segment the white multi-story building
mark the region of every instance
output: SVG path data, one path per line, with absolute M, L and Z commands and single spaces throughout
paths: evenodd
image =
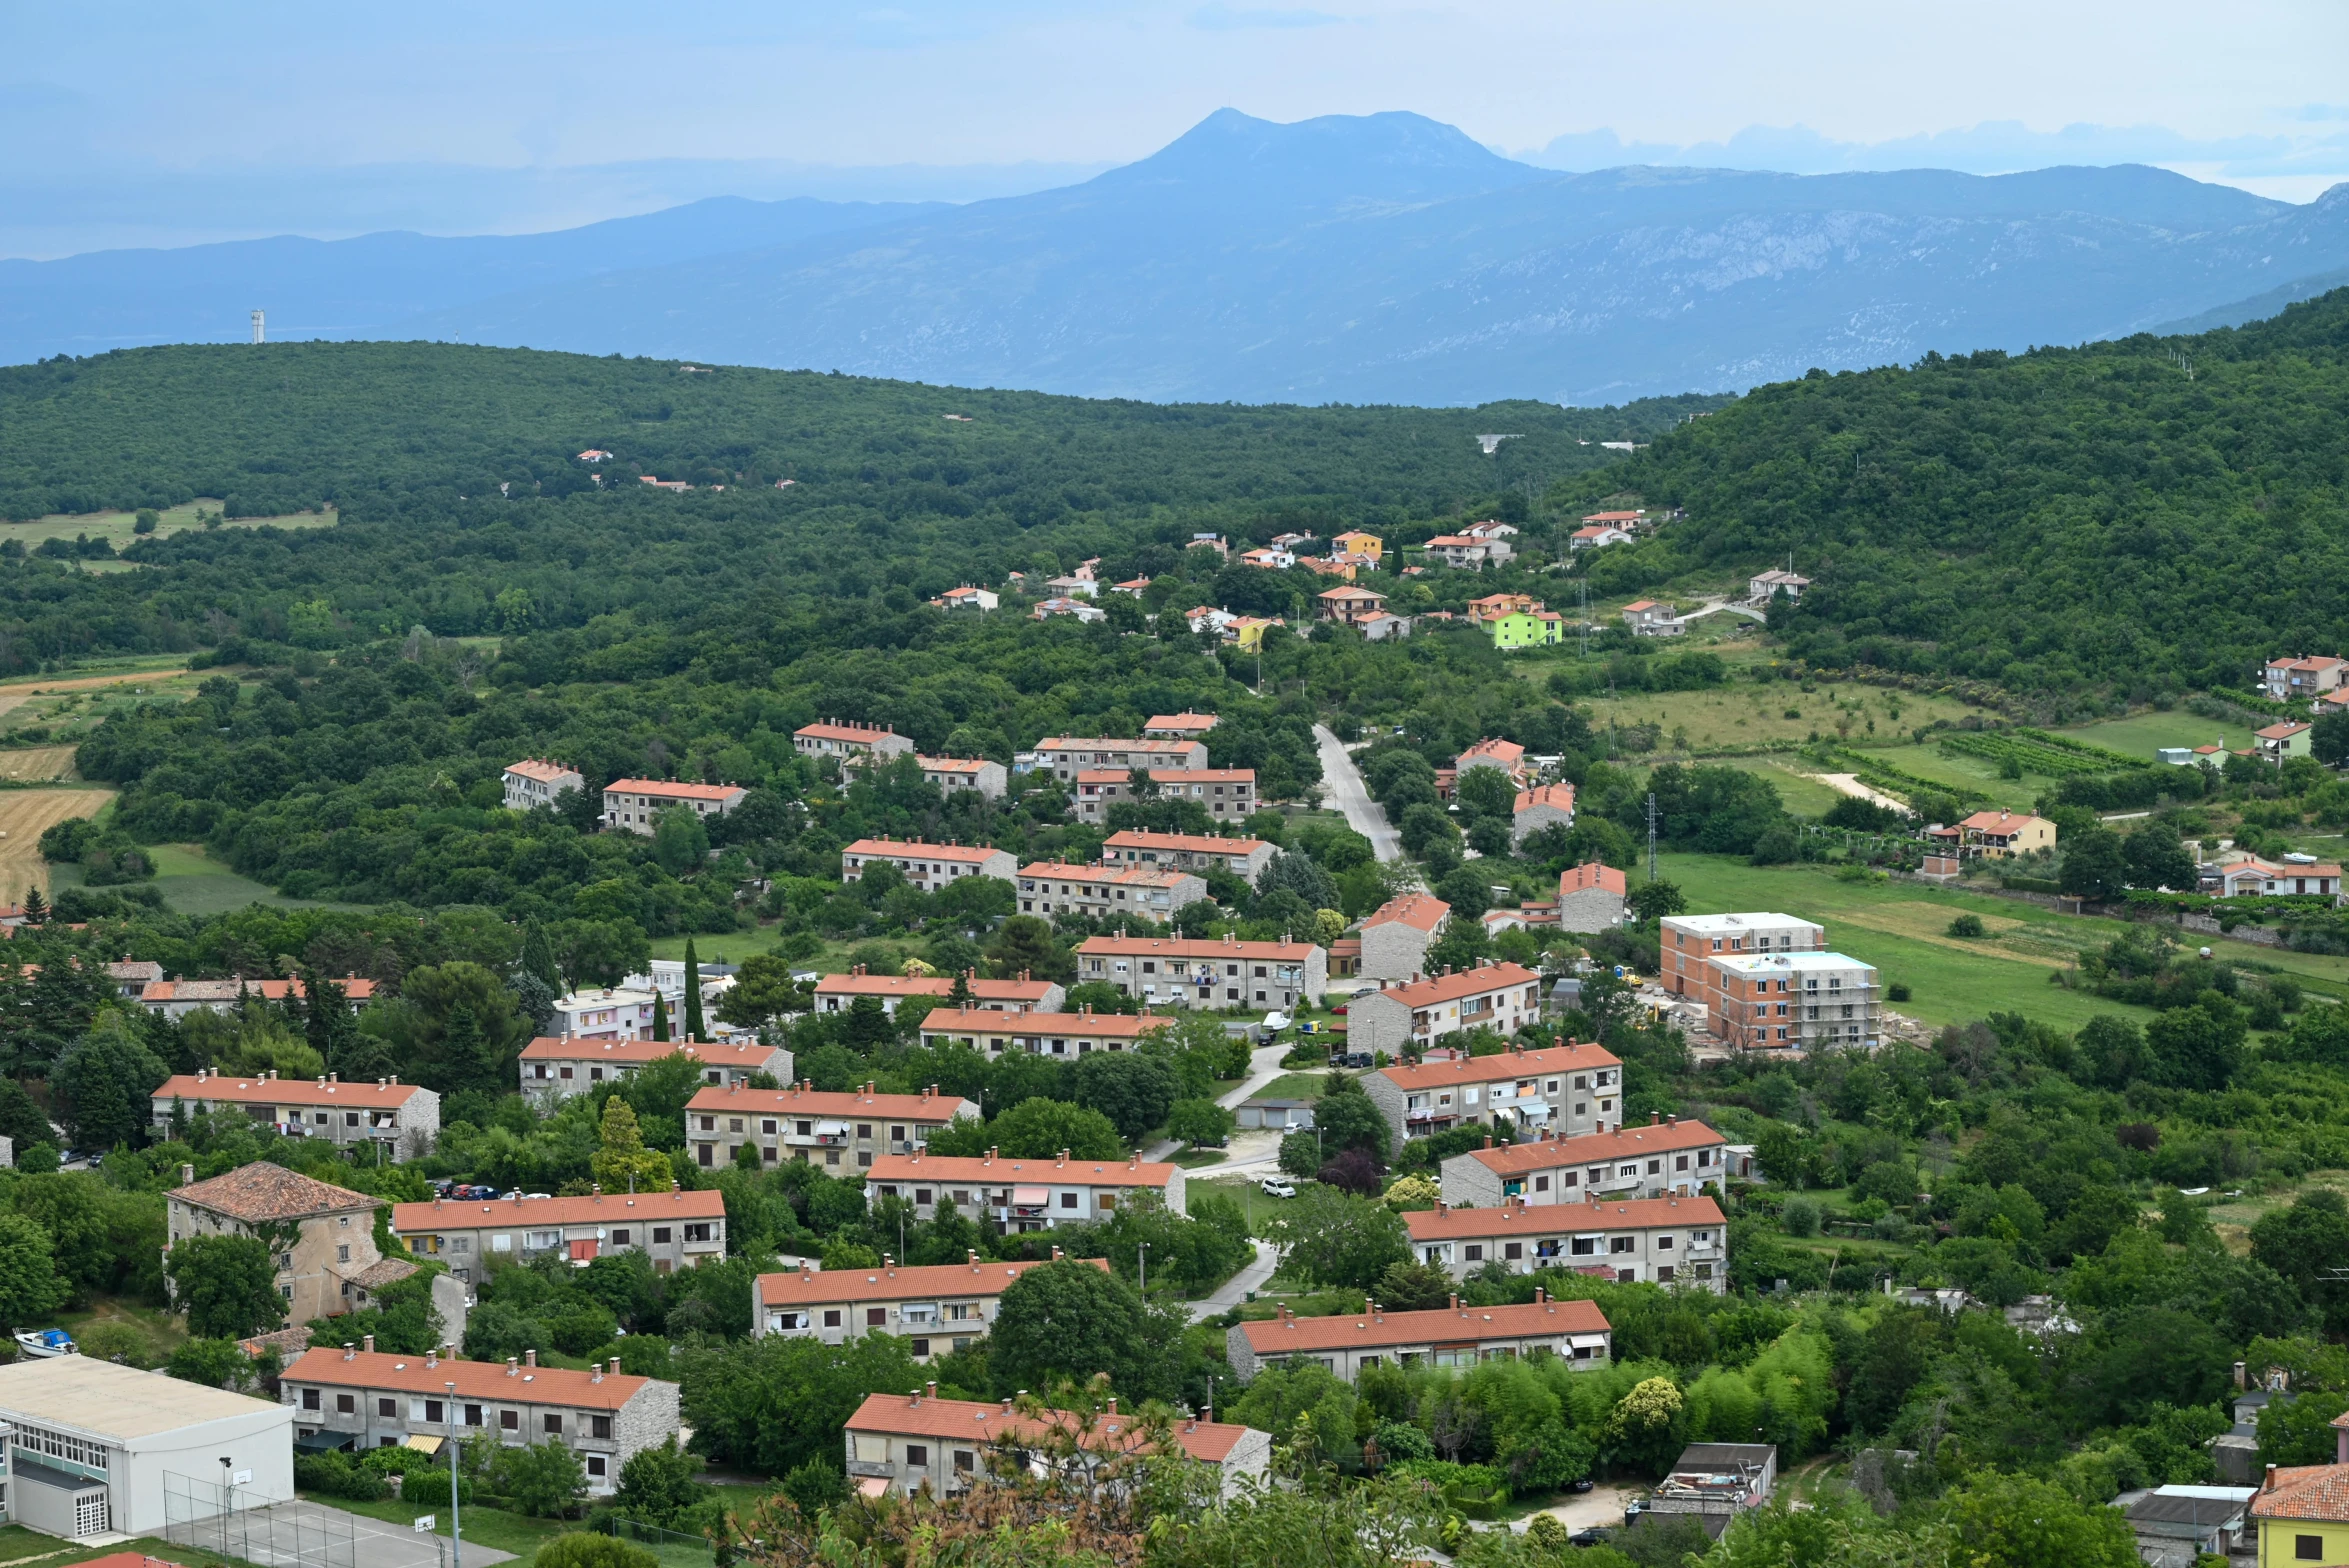
M 1186 870 L 1223 869 L 1253 884 L 1275 857 L 1276 849 L 1269 841 L 1247 838 L 1125 830 L 1110 835 L 1103 847 L 1103 859 L 1133 866 L 1171 867 Z
M 259 1074 L 237 1075 L 202 1069 L 168 1078 L 149 1096 L 154 1127 L 168 1129 L 175 1108 L 185 1116 L 232 1108 L 286 1136 L 322 1139 L 338 1144 L 380 1144 L 396 1159 L 427 1151 L 440 1132 L 438 1094 L 393 1077 L 346 1082 L 333 1073 L 313 1079 L 282 1079 L 273 1068 Z
M 1327 987 L 1328 954 L 1324 949 L 1310 943 L 1243 941 L 1228 935 L 1220 939 L 1198 939 L 1104 936 L 1087 938 L 1077 949 L 1080 980 L 1106 982 L 1149 1004 L 1188 1007 L 1265 1007 L 1288 1011 L 1302 1004 L 1318 1006 Z
M 751 1089 L 738 1085 L 700 1090 L 686 1106 L 687 1141 L 702 1169 L 733 1164 L 742 1146 L 755 1147 L 763 1167 L 794 1161 L 842 1169 L 867 1169 L 889 1154 L 919 1151 L 934 1133 L 958 1119 L 977 1120 L 981 1108 L 958 1096 L 943 1095 L 932 1085 L 919 1094 L 882 1094 L 870 1082 L 857 1091 L 819 1091 L 803 1083 L 779 1090 Z
M 1079 772 L 1094 769 L 1198 770 L 1207 768 L 1207 746 L 1198 740 L 1148 737 L 1137 739 L 1050 737 L 1040 741 L 1034 750 L 1039 766 L 1065 782 L 1073 781 Z
M 558 797 L 567 791 L 584 791 L 584 777 L 569 765 L 549 760 L 532 758 L 510 765 L 503 771 L 504 804 L 507 809 L 525 811 L 554 804 Z
M 1017 887 L 1021 913 L 1049 917 L 1055 914 L 1072 914 L 1100 920 L 1119 915 L 1134 915 L 1155 923 L 1164 923 L 1183 907 L 1208 897 L 1204 879 L 1193 873 L 1116 864 L 1088 865 L 1041 862 L 1019 868 Z
M 994 1404 L 937 1398 L 935 1382 L 919 1393 L 870 1395 L 845 1424 L 846 1474 L 863 1496 L 910 1496 L 926 1489 L 935 1497 L 957 1496 L 991 1479 L 987 1464 L 989 1450 L 1000 1444 L 1039 1446 L 1057 1427 L 1104 1462 L 1120 1454 L 1144 1452 L 1145 1428 L 1132 1416 L 1119 1414 L 1114 1396 L 1087 1432 L 1074 1417 L 1055 1412 L 1034 1418 L 1016 1409 L 1011 1399 Z M 1200 1417 L 1180 1417 L 1172 1424 L 1171 1437 L 1185 1459 L 1214 1468 L 1222 1496 L 1232 1496 L 1247 1482 L 1263 1483 L 1269 1472 L 1272 1437 L 1263 1431 Z
M 1493 1208 L 1439 1208 L 1403 1214 L 1415 1260 L 1462 1279 L 1495 1263 L 1514 1275 L 1548 1269 L 1610 1269 L 1618 1283 L 1641 1281 L 1727 1292 L 1727 1226 L 1719 1206 L 1708 1196 L 1599 1201 L 1586 1196 L 1585 1202 L 1532 1206 L 1516 1196 Z
M 915 747 L 912 738 L 896 734 L 891 726 L 861 724 L 853 721 L 823 720 L 803 726 L 794 732 L 794 748 L 801 756 L 846 758 L 872 756 L 887 758 L 914 753 Z
M 1579 1202 L 1593 1192 L 1605 1198 L 1691 1196 L 1724 1177 L 1727 1143 L 1721 1134 L 1700 1121 L 1656 1118 L 1644 1127 L 1619 1127 L 1576 1138 L 1552 1139 L 1470 1151 L 1442 1162 L 1440 1186 L 1442 1201 L 1456 1207 L 1496 1207 L 1513 1196 L 1535 1205 Z
M 1494 1055 L 1391 1065 L 1361 1079 L 1366 1094 L 1387 1117 L 1395 1144 L 1464 1126 L 1489 1125 L 1530 1137 L 1544 1130 L 1567 1138 L 1592 1131 L 1601 1120 L 1616 1120 L 1615 1105 L 1621 1093 L 1621 1060 L 1597 1045 L 1576 1043 L 1531 1050 L 1518 1046 Z
M 1718 1040 L 1737 1047 L 1813 1049 L 1835 1047 L 1875 1049 L 1880 1043 L 1881 1007 L 1877 970 L 1863 961 L 1838 953 L 1810 951 L 1713 957 L 1707 961 L 1713 973 L 1708 990 L 1708 1027 Z
M 921 1035 L 924 1046 L 938 1047 L 957 1044 L 995 1059 L 1008 1051 L 1072 1059 L 1098 1051 L 1117 1052 L 1132 1048 L 1148 1033 L 1171 1026 L 1174 1021 L 1170 1015 L 1099 1013 L 1088 1005 L 1077 1012 L 1016 1012 L 983 1008 L 933 1010 L 922 1020 Z
M 1557 1357 L 1577 1370 L 1594 1370 L 1609 1364 L 1612 1327 L 1598 1305 L 1587 1300 L 1554 1301 L 1538 1286 L 1533 1303 L 1473 1307 L 1454 1296 L 1446 1308 L 1386 1312 L 1373 1303 L 1364 1312 L 1323 1317 L 1298 1317 L 1285 1305 L 1277 1318 L 1240 1322 L 1227 1330 L 1227 1359 L 1236 1378 L 1245 1384 L 1267 1367 L 1317 1365 L 1348 1384 L 1371 1366 L 1471 1367 L 1485 1360 Z
M 1002 1160 L 992 1151 L 984 1157 L 928 1156 L 919 1152 L 881 1156 L 866 1175 L 867 1202 L 886 1196 L 903 1198 L 924 1221 L 945 1205 L 1005 1234 L 1049 1229 L 1064 1223 L 1108 1221 L 1120 1206 L 1149 1196 L 1177 1215 L 1185 1211 L 1185 1172 L 1179 1166 L 1130 1158 L 1127 1162 L 1074 1160 L 1065 1152 L 1057 1159 Z
M 1214 818 L 1237 823 L 1254 813 L 1258 802 L 1255 769 L 1214 769 L 1152 768 L 1148 775 L 1159 799 L 1193 799 Z M 1130 771 L 1112 768 L 1083 769 L 1075 775 L 1074 810 L 1081 821 L 1104 821 L 1109 807 L 1122 799 L 1136 798 Z
M 1007 792 L 1008 771 L 1003 764 L 982 758 L 929 757 L 917 754 L 916 760 L 925 782 L 938 789 L 942 795 L 972 792 L 988 799 L 1002 799 Z
M 1676 995 L 1692 995 L 1710 1005 L 1714 973 L 1707 962 L 1715 956 L 1824 950 L 1826 933 L 1822 924 L 1778 912 L 1739 912 L 1721 914 L 1664 916 L 1659 923 L 1661 982 Z
M 867 838 L 854 841 L 842 851 L 842 874 L 844 882 L 860 881 L 865 867 L 880 860 L 895 865 L 910 886 L 921 892 L 939 892 L 955 881 L 972 876 L 991 876 L 1010 882 L 1018 871 L 1017 859 L 1011 852 L 981 845 L 937 844 L 924 841 Z
M 434 1200 L 393 1205 L 392 1228 L 413 1254 L 443 1262 L 460 1281 L 479 1282 L 493 1263 L 526 1263 L 551 1253 L 578 1267 L 609 1254 L 642 1253 L 660 1275 L 725 1256 L 726 1218 L 723 1194 L 715 1190 L 681 1191 L 673 1181 L 665 1191 L 603 1193 L 598 1189 L 585 1196 L 511 1196 L 488 1200 Z
M 532 1040 L 519 1055 L 520 1090 L 527 1096 L 560 1101 L 589 1091 L 599 1082 L 624 1080 L 648 1063 L 678 1054 L 694 1060 L 704 1082 L 715 1086 L 748 1081 L 753 1073 L 767 1073 L 779 1082 L 790 1082 L 793 1058 L 789 1049 L 752 1040 L 724 1043 L 640 1040 L 619 1038 L 544 1037 Z
M 1421 979 L 1427 970 L 1426 951 L 1439 938 L 1450 913 L 1449 905 L 1429 894 L 1413 892 L 1392 899 L 1361 921 L 1359 973 L 1363 979 L 1399 983 Z
M 621 828 L 647 837 L 655 833 L 660 814 L 673 808 L 682 808 L 702 817 L 721 816 L 737 808 L 748 793 L 742 786 L 714 785 L 635 778 L 616 780 L 605 788 L 603 822 L 607 828 Z
M 1056 1247 L 1050 1259 L 983 1263 L 973 1251 L 965 1264 L 899 1267 L 886 1256 L 881 1267 L 763 1273 L 755 1279 L 751 1335 L 817 1338 L 834 1346 L 875 1332 L 905 1337 L 916 1360 L 965 1349 L 989 1332 L 1005 1289 L 1024 1274 L 1061 1258 Z M 1086 1260 L 1107 1271 L 1105 1260 Z
M 846 974 L 823 975 L 814 988 L 814 1011 L 821 1013 L 846 1012 L 860 996 L 873 996 L 879 1000 L 885 1013 L 892 1015 L 907 997 L 951 998 L 956 984 L 954 977 L 942 975 L 906 976 L 870 975 L 859 965 Z M 1065 990 L 1055 982 L 1031 980 L 1024 977 L 1010 980 L 987 979 L 969 973 L 961 980 L 974 1008 L 1015 1012 L 1057 1012 L 1065 998 Z
M 1487 961 L 1474 968 L 1364 994 L 1351 1003 L 1348 1018 L 1348 1047 L 1355 1052 L 1385 1052 L 1392 1056 L 1428 1047 L 1459 1031 L 1484 1027 L 1504 1038 L 1540 1019 L 1540 976 L 1518 964 Z

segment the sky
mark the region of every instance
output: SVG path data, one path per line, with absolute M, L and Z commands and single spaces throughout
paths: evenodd
M 2349 176 L 2349 7 L 2336 0 L 2238 0 L 2222 9 L 2174 0 L 1970 0 L 1960 7 L 1903 0 L 1319 0 L 1297 5 L 1229 0 L 908 0 L 874 5 L 508 0 L 351 7 L 238 0 L 0 7 L 0 256 L 286 232 L 330 236 L 390 226 L 453 234 L 553 228 L 715 194 L 966 200 L 1065 183 L 1150 153 L 1220 106 L 1276 120 L 1405 108 L 1448 122 L 1498 150 L 1560 168 L 1690 161 L 1802 171 L 1931 165 L 1987 172 L 2065 162 L 2149 162 L 2298 202 Z

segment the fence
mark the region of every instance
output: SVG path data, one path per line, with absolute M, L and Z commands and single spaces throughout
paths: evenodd
M 712 1545 L 706 1537 L 668 1530 L 613 1515 L 597 1522 L 596 1527 L 652 1551 L 665 1568 L 714 1568 L 715 1559 Z
M 270 1503 L 238 1489 L 222 1487 L 218 1482 L 166 1472 L 164 1476 L 165 1538 L 170 1544 L 195 1548 L 265 1568 L 356 1568 L 356 1519 L 348 1513 L 292 1501 Z

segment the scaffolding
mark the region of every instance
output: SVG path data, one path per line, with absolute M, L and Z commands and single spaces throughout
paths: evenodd
M 217 1482 L 166 1472 L 164 1476 L 165 1539 L 173 1545 L 190 1547 L 265 1568 L 355 1568 L 357 1519 L 349 1513 L 293 1500 L 274 1503 Z

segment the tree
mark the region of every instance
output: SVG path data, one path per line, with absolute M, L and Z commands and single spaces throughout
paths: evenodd
M 1389 1265 L 1370 1289 L 1369 1296 L 1387 1311 L 1426 1310 L 1444 1306 L 1457 1289 L 1450 1275 L 1440 1268 L 1424 1263 L 1405 1261 Z
M 657 863 L 673 877 L 682 877 L 706 864 L 710 850 L 709 835 L 700 815 L 682 806 L 672 806 L 659 813 L 653 837 L 653 856 Z
M 1410 805 L 1403 813 L 1398 826 L 1398 834 L 1404 848 L 1416 857 L 1424 858 L 1433 844 L 1453 845 L 1457 842 L 1458 830 L 1440 806 L 1429 803 Z
M 353 1074 L 353 1052 L 360 1039 L 345 986 L 312 970 L 303 971 L 303 1001 L 305 1040 L 328 1070 L 341 1074 Z
M 1018 1103 L 986 1124 L 983 1147 L 995 1147 L 1003 1158 L 1048 1159 L 1067 1149 L 1073 1158 L 1092 1161 L 1124 1159 L 1128 1150 L 1114 1123 L 1097 1110 L 1047 1098 L 1029 1098 Z
M 1440 878 L 1433 889 L 1435 896 L 1450 906 L 1452 920 L 1456 925 L 1473 922 L 1483 915 L 1491 903 L 1490 871 L 1477 864 L 1463 864 Z
M 1604 1439 L 1620 1461 L 1635 1470 L 1660 1474 L 1685 1444 L 1684 1400 L 1680 1390 L 1668 1377 L 1649 1377 L 1639 1382 L 1617 1402 L 1607 1417 Z
M 1402 1218 L 1377 1200 L 1354 1196 L 1314 1183 L 1260 1224 L 1260 1233 L 1277 1249 L 1282 1271 L 1311 1284 L 1368 1289 L 1390 1265 L 1409 1258 L 1408 1233 Z
M 1151 1342 L 1149 1315 L 1133 1287 L 1092 1261 L 1066 1258 L 1027 1271 L 1004 1288 L 990 1338 L 989 1370 L 998 1390 L 1043 1389 L 1062 1377 L 1080 1382 L 1107 1373 L 1113 1387 L 1138 1399 L 1154 1385 L 1153 1365 L 1159 1353 Z
M 2225 1088 L 2238 1071 L 2248 1024 L 2240 1007 L 2225 995 L 2207 991 L 2192 1007 L 2174 1008 L 2159 1013 L 2145 1028 L 2146 1047 L 2159 1082 L 2178 1088 L 2209 1090 Z
M 569 1447 L 559 1441 L 498 1448 L 491 1456 L 484 1479 L 491 1490 L 507 1498 L 514 1510 L 533 1517 L 563 1517 L 569 1515 L 586 1493 L 586 1476 L 580 1459 Z
M 0 1076 L 0 1135 L 10 1139 L 14 1148 L 21 1151 L 37 1144 L 56 1144 L 57 1136 L 48 1119 L 17 1079 Z
M 1078 1058 L 1069 1077 L 1075 1101 L 1107 1116 L 1125 1142 L 1134 1143 L 1165 1120 L 1182 1086 L 1171 1067 L 1158 1056 L 1132 1051 L 1111 1052 L 1095 1051 Z
M 2349 760 L 2349 711 L 2334 709 L 2315 720 L 2310 737 L 2311 754 L 2316 761 L 2331 767 L 2339 767 Z
M 699 1457 L 681 1449 L 675 1434 L 670 1435 L 658 1446 L 641 1449 L 623 1464 L 614 1501 L 628 1518 L 657 1525 L 664 1524 L 711 1494 L 696 1481 L 703 1464 Z
M 2040 1568 L 2059 1563 L 2068 1568 L 2135 1568 L 2139 1561 L 2135 1537 L 2124 1514 L 2102 1504 L 2083 1504 L 2057 1484 L 2029 1476 L 1986 1470 L 1974 1473 L 1943 1500 L 1942 1512 L 1956 1527 L 1969 1568 Z
M 284 1325 L 284 1303 L 275 1286 L 276 1265 L 267 1243 L 256 1237 L 223 1234 L 189 1236 L 173 1245 L 166 1263 L 174 1300 L 186 1313 L 192 1337 L 240 1339 Z
M 912 1358 L 906 1338 L 875 1333 L 832 1346 L 812 1337 L 770 1336 L 696 1348 L 683 1355 L 678 1376 L 683 1421 L 696 1431 L 696 1444 L 716 1465 L 774 1475 L 786 1474 L 810 1461 L 839 1467 L 841 1430 L 866 1397 L 875 1393 L 901 1394 L 922 1384 L 923 1370 Z
M 1276 1162 L 1284 1173 L 1297 1178 L 1310 1178 L 1324 1161 L 1319 1136 L 1312 1130 L 1297 1130 L 1284 1134 L 1277 1147 Z
M 551 988 L 560 989 L 562 978 L 552 943 L 542 922 L 534 915 L 524 920 L 523 937 L 517 965 L 520 972 L 534 976 Z
M 2191 893 L 2197 889 L 2199 874 L 2194 856 L 2187 851 L 2175 829 L 2164 822 L 2148 820 L 2127 836 L 2122 851 L 2130 887 Z M 2349 724 L 2349 714 L 2337 716 Z
M 152 1122 L 151 1093 L 170 1076 L 168 1068 L 149 1051 L 129 1020 L 117 1011 L 108 1011 L 82 1040 L 61 1053 L 51 1070 L 51 1083 L 61 1103 L 62 1117 L 74 1145 L 88 1150 L 141 1145 Z
M 985 947 L 985 956 L 994 978 L 1015 978 L 1025 972 L 1034 978 L 1066 982 L 1075 980 L 1075 958 L 1059 945 L 1048 922 L 1027 914 L 1008 916 Z
M 1233 1113 L 1211 1099 L 1188 1099 L 1177 1101 L 1169 1112 L 1166 1127 L 1168 1136 L 1197 1148 L 1216 1148 L 1224 1146 L 1237 1123 Z
M 1664 917 L 1684 912 L 1688 906 L 1685 894 L 1676 884 L 1663 881 L 1639 883 L 1631 889 L 1627 901 L 1636 922 L 1642 925 L 1654 924 Z
M 659 1568 L 659 1557 L 644 1548 L 595 1531 L 575 1531 L 562 1534 L 541 1546 L 533 1558 L 534 1566 L 543 1562 L 545 1568 Z M 630 1467 L 623 1465 L 623 1489 L 616 1499 L 631 1517 L 657 1522 L 631 1508 L 626 1500 L 625 1478 Z M 642 1458 L 655 1451 L 646 1449 L 635 1458 Z
M 2058 878 L 2059 890 L 2066 894 L 2100 901 L 2118 898 L 2128 886 L 2128 870 L 2120 835 L 2100 826 L 2073 835 L 2064 844 Z
M 735 976 L 735 984 L 721 994 L 717 1010 L 719 1019 L 742 1029 L 756 1029 L 787 1013 L 805 1011 L 809 1001 L 809 989 L 792 979 L 792 962 L 775 953 L 757 953 L 743 960 Z
M 1333 1154 L 1345 1150 L 1361 1150 L 1383 1166 L 1392 1151 L 1392 1129 L 1387 1117 L 1370 1099 L 1357 1080 L 1346 1074 L 1332 1071 L 1324 1080 L 1324 1093 L 1315 1106 L 1315 1120 L 1324 1152 Z
M 33 1327 L 68 1300 L 72 1286 L 57 1268 L 51 1235 L 39 1225 L 21 1214 L 0 1210 L 0 1327 Z
M 233 1391 L 244 1391 L 256 1381 L 255 1365 L 235 1338 L 190 1338 L 173 1350 L 165 1366 L 166 1373 L 175 1379 Z
M 615 1093 L 606 1101 L 600 1122 L 599 1146 L 588 1162 L 595 1182 L 609 1193 L 664 1191 L 671 1179 L 671 1166 L 665 1155 L 645 1149 L 636 1112 L 626 1099 Z
M 708 1038 L 704 1019 L 698 960 L 693 938 L 688 935 L 684 957 L 684 1013 L 685 1039 L 690 1042 L 699 1042 Z
M 2257 1425 L 2260 1464 L 2284 1467 L 2332 1464 L 2338 1447 L 2333 1421 L 2349 1409 L 2349 1397 L 2336 1391 L 2304 1390 L 2289 1402 L 2272 1402 L 2260 1410 Z
M 2330 1270 L 2349 1255 L 2349 1203 L 2331 1189 L 2318 1188 L 2304 1193 L 2291 1206 L 2270 1210 L 2251 1225 L 2250 1238 L 2253 1258 L 2293 1283 L 2322 1313 L 2327 1331 L 2338 1334 L 2349 1330 L 2349 1286 L 2330 1278 Z

